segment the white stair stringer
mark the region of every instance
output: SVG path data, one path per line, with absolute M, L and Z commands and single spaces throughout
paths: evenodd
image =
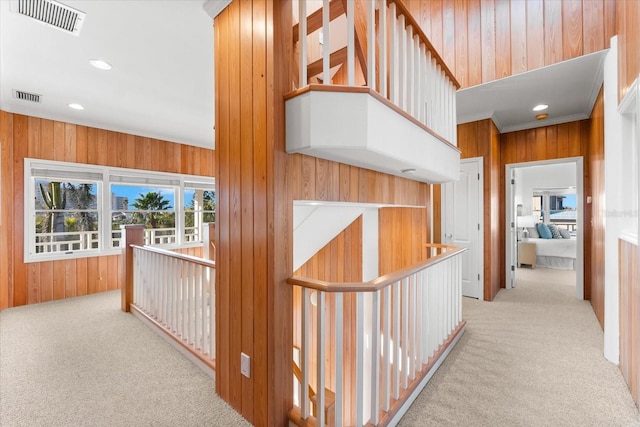
M 352 206 L 316 205 L 294 203 L 294 222 L 293 245 L 294 250 L 293 259 L 293 271 L 297 270 L 315 254 L 332 240 L 365 211 L 366 207 Z

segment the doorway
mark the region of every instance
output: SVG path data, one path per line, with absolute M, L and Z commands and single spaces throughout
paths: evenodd
M 571 271 L 575 272 L 576 299 L 584 299 L 584 240 L 583 157 L 577 157 L 545 161 L 521 163 L 506 165 L 506 175 L 510 180 L 506 187 L 506 238 L 506 289 L 515 287 L 519 267 L 535 269 L 542 268 Z M 539 224 L 545 224 L 550 234 L 538 234 Z

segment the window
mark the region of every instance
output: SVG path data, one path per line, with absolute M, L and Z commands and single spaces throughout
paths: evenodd
M 215 194 L 213 178 L 192 176 L 60 162 L 25 159 L 25 262 L 82 257 L 117 253 L 123 245 L 121 226 L 128 224 L 145 224 L 145 244 L 170 246 L 195 245 L 201 244 L 203 223 L 215 221 Z

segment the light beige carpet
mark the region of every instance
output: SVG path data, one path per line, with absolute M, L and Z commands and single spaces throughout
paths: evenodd
M 0 427 L 25 426 L 245 426 L 249 424 L 215 394 L 213 380 L 136 318 L 119 310 L 120 293 L 118 291 L 29 306 L 0 311 Z
M 519 269 L 516 289 L 500 291 L 493 303 L 464 298 L 463 313 L 468 321 L 465 334 L 401 421 L 403 426 L 640 426 L 640 417 L 618 368 L 603 358 L 603 335 L 589 302 L 575 299 L 575 276 L 572 272 L 542 269 Z

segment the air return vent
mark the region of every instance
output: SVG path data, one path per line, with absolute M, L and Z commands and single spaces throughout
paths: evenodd
M 13 94 L 13 97 L 19 100 L 21 100 L 36 103 L 40 103 L 41 101 L 41 95 L 18 90 L 13 89 L 15 90 L 12 90 Z
M 18 13 L 32 18 L 47 25 L 75 35 L 79 34 L 85 15 L 85 13 L 62 4 L 54 0 L 17 0 L 17 11 Z

